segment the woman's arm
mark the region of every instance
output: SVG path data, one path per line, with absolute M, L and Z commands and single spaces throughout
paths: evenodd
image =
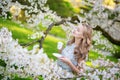
M 69 66 L 71 67 L 69 68 L 73 69 L 71 70 L 77 73 L 78 75 L 80 71 L 68 58 L 64 57 L 60 57 L 62 58 L 58 58 L 61 60 Z
M 68 64 L 72 70 L 78 74 L 79 74 L 80 70 L 71 62 L 69 63 Z

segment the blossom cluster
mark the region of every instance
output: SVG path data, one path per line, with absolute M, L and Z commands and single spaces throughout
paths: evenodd
M 56 61 L 52 61 L 54 60 L 48 58 L 48 56 L 44 53 L 43 49 L 38 50 L 38 45 L 35 45 L 32 50 L 29 51 L 25 48 L 19 45 L 17 40 L 12 39 L 12 33 L 7 30 L 9 29 L 3 28 L 0 31 L 0 59 L 4 61 L 6 63 L 6 67 L 0 66 L 0 74 L 4 76 L 3 80 L 7 80 L 7 78 L 9 78 L 11 79 L 15 77 L 13 76 L 17 74 L 20 77 L 27 77 L 32 76 L 34 80 L 35 79 L 39 79 L 37 78 L 41 75 L 44 79 L 45 80 L 59 80 L 61 78 L 70 78 L 77 77 L 72 73 L 68 72 L 57 65 Z M 81 73 L 80 75 L 83 75 L 83 77 L 78 76 L 76 79 L 78 79 L 78 80 L 84 77 L 85 79 L 94 80 L 119 80 L 120 78 L 120 59 L 117 64 L 108 60 L 105 60 L 101 58 L 100 58 L 96 60 L 92 60 L 91 58 L 91 62 L 92 66 L 84 66 L 86 72 Z
M 63 78 L 68 77 L 70 77 L 75 76 L 73 74 L 68 72 L 64 70 L 62 70 L 62 68 L 57 65 L 57 62 L 55 62 L 51 59 L 49 59 L 47 55 L 43 52 L 43 49 L 38 50 L 38 45 L 35 45 L 32 50 L 29 51 L 25 48 L 24 48 L 18 44 L 18 41 L 17 41 L 13 39 L 12 40 L 12 36 L 11 32 L 7 31 L 9 30 L 5 28 L 2 28 L 0 31 L 0 59 L 4 61 L 6 64 L 6 66 L 4 67 L 0 66 L 0 74 L 4 76 L 3 80 L 7 80 L 7 78 L 13 78 L 13 76 L 17 74 L 20 77 L 27 77 L 32 76 L 34 80 L 39 78 L 37 77 L 41 75 L 45 80 L 56 80 L 63 77 Z
M 29 0 L 25 1 L 25 4 L 23 5 L 24 4 L 19 1 L 7 0 L 1 0 L 0 3 L 1 12 L 0 16 L 1 16 L 6 19 L 9 18 L 11 18 L 15 21 L 17 21 L 17 19 L 19 23 L 20 21 L 16 18 L 23 16 L 23 14 L 24 14 L 24 19 L 25 17 L 26 21 L 29 25 L 30 28 L 30 26 L 32 27 L 36 26 L 40 23 L 42 23 L 43 26 L 47 27 L 52 23 L 58 21 L 62 20 L 61 19 L 58 15 L 57 17 L 57 14 L 51 10 L 50 10 L 48 6 L 45 6 L 45 5 L 47 1 L 48 0 Z M 11 16 L 8 14 L 9 12 L 11 15 Z M 20 13 L 24 13 L 22 14 Z
M 111 43 L 104 37 L 103 37 L 101 32 L 99 31 L 93 31 L 93 37 L 92 38 L 95 43 L 94 42 L 94 46 L 100 46 L 101 44 L 101 48 L 100 49 L 108 51 L 114 51 L 114 47 L 112 43 Z
M 91 60 L 92 66 L 93 67 L 87 67 L 86 65 L 86 70 L 87 72 L 85 74 L 87 79 L 94 80 L 119 80 L 120 78 L 120 61 L 119 59 L 118 63 L 110 62 L 112 61 L 101 59 L 103 58 L 99 58 L 99 59 L 92 61 Z
M 80 2 L 83 4 L 81 5 L 90 6 L 91 7 L 89 12 L 87 13 L 83 11 L 80 12 L 85 15 L 84 19 L 88 22 L 94 27 L 99 26 L 104 29 L 104 28 L 112 26 L 112 27 L 120 25 L 119 23 L 117 24 L 115 23 L 114 25 L 113 22 L 114 20 L 113 19 L 117 20 L 118 19 L 119 20 L 120 13 L 119 15 L 120 11 L 120 5 L 119 4 L 117 5 L 116 3 L 116 7 L 112 8 L 114 9 L 110 9 L 104 6 L 106 6 L 104 3 L 103 5 L 104 1 L 105 0 L 87 0 L 86 2 L 84 1 Z M 118 13 L 118 15 L 117 15 L 114 13 Z M 112 16 L 113 14 L 116 16 Z
M 41 36 L 45 37 L 45 35 L 43 31 L 39 32 L 36 32 L 31 35 L 28 36 L 29 39 L 34 39 L 42 37 Z

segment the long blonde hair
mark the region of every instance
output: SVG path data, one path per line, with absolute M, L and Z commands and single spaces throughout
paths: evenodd
M 79 44 L 75 46 L 74 50 L 74 54 L 77 61 L 79 64 L 80 61 L 85 59 L 87 54 L 88 54 L 90 47 L 91 43 L 92 31 L 92 27 L 89 25 L 85 23 L 82 24 L 82 25 L 84 28 L 83 33 L 83 37 L 81 38 L 80 36 L 80 39 Z M 68 42 L 68 46 L 69 45 L 75 42 L 75 37 L 74 37 Z

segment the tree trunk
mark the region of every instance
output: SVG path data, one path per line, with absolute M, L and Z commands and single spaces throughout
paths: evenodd
M 101 31 L 104 36 L 112 43 L 120 46 L 120 28 L 119 24 L 120 26 L 120 21 L 119 20 L 115 22 L 110 26 L 104 28 L 100 26 L 98 26 L 95 28 L 94 29 L 94 30 L 98 30 Z M 114 25 L 115 25 L 117 26 L 113 26 Z M 117 25 L 117 24 L 118 24 L 119 25 Z

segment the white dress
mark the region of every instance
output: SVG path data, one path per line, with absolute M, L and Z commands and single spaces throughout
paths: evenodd
M 75 59 L 74 52 L 75 44 L 70 44 L 72 45 L 68 45 L 63 49 L 61 54 L 66 57 L 70 59 L 72 63 L 76 66 L 77 65 L 77 61 Z M 71 72 L 72 71 L 70 67 L 65 63 L 58 59 L 58 60 L 57 62 L 59 66 L 66 70 Z

